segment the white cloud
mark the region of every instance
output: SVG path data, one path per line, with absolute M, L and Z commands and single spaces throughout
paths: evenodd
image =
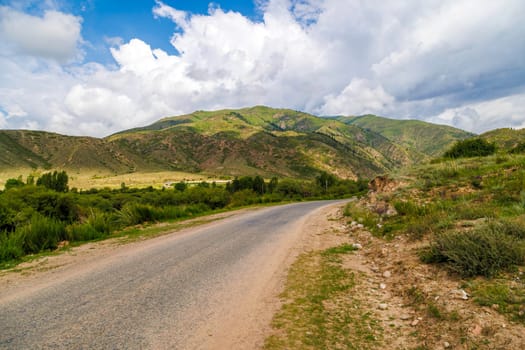
M 361 79 L 353 79 L 349 85 L 345 87 L 343 91 L 338 96 L 330 95 L 325 98 L 325 103 L 318 112 L 323 115 L 355 115 L 380 113 L 391 107 L 395 100 L 392 96 L 387 93 L 381 86 L 374 86 L 371 82 Z
M 430 118 L 430 121 L 438 123 L 451 124 L 464 129 L 479 133 L 502 127 L 525 128 L 525 94 L 518 94 L 505 97 L 467 105 L 456 108 L 447 109 L 438 115 Z
M 4 128 L 8 126 L 7 119 L 6 121 L 6 116 L 1 110 L 0 112 L 0 128 Z
M 42 17 L 34 16 L 23 13 L 4 6 L 0 6 L 0 38 L 17 53 L 57 60 L 60 62 L 66 62 L 78 57 L 79 53 L 78 47 L 81 41 L 81 18 L 71 15 L 52 10 L 46 11 Z
M 175 27 L 171 42 L 179 54 L 171 55 L 137 38 L 124 43 L 118 38 L 107 39 L 117 65 L 108 67 L 92 63 L 59 65 L 80 55 L 82 19 L 56 11 L 49 11 L 42 17 L 31 16 L 5 6 L 0 8 L 0 28 L 12 26 L 12 31 L 0 30 L 0 36 L 6 40 L 0 47 L 11 50 L 8 55 L 0 56 L 0 110 L 4 111 L 4 127 L 19 127 L 32 124 L 50 130 L 78 134 L 104 135 L 126 128 L 147 124 L 162 117 L 206 109 L 232 108 L 262 104 L 278 107 L 286 107 L 323 114 L 356 114 L 371 113 L 402 118 L 411 117 L 454 125 L 474 131 L 503 126 L 523 127 L 525 119 L 523 94 L 525 90 L 525 25 L 520 16 L 525 10 L 525 3 L 519 0 L 486 1 L 462 0 L 410 0 L 398 2 L 343 0 L 259 0 L 262 21 L 255 22 L 238 13 L 225 11 L 213 5 L 207 15 L 192 15 L 169 6 L 157 0 L 151 15 L 172 19 Z M 41 42 L 51 43 L 45 50 L 25 37 L 14 23 L 4 20 L 15 17 L 43 26 Z M 66 37 L 59 35 L 66 26 L 66 22 L 73 28 Z

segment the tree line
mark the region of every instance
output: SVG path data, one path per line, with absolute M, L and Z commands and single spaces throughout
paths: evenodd
M 367 180 L 342 180 L 329 173 L 322 173 L 313 181 L 274 178 L 266 180 L 259 176 L 246 176 L 238 177 L 224 185 L 204 182 L 191 186 L 183 182 L 175 183 L 172 188 L 156 189 L 152 187 L 144 188 L 129 188 L 124 185 L 119 189 L 91 189 L 84 192 L 69 188 L 69 175 L 64 171 L 54 171 L 43 175 L 36 179 L 30 175 L 24 182 L 22 177 L 7 180 L 4 191 L 0 191 L 0 263 L 18 260 L 27 254 L 56 249 L 61 241 L 77 242 L 105 238 L 123 229 L 134 225 L 187 218 L 216 210 L 239 207 L 253 204 L 318 199 L 342 198 L 357 194 L 367 190 Z

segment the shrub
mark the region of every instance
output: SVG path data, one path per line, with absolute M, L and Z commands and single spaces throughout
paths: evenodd
M 490 143 L 483 139 L 477 138 L 463 140 L 457 142 L 452 148 L 445 152 L 444 157 L 449 158 L 457 158 L 470 157 L 487 156 L 495 153 L 496 147 L 494 143 Z
M 429 210 L 425 207 L 417 204 L 411 201 L 406 200 L 408 201 L 394 201 L 393 205 L 399 215 L 403 216 L 418 217 L 422 216 L 428 213 Z
M 131 226 L 139 224 L 146 222 L 151 222 L 159 220 L 159 210 L 149 205 L 144 204 L 132 203 L 128 203 L 119 211 L 119 222 L 122 227 Z
M 510 150 L 510 153 L 516 154 L 521 153 L 525 153 L 525 142 L 521 142 Z
M 14 260 L 24 256 L 23 243 L 20 235 L 10 234 L 5 233 L 7 232 L 0 232 L 0 262 Z
M 463 232 L 451 232 L 439 235 L 431 245 L 427 251 L 422 252 L 421 258 L 424 262 L 431 263 L 447 263 L 451 270 L 465 277 L 469 277 L 480 275 L 487 277 L 492 277 L 502 270 L 505 270 L 515 265 L 522 265 L 525 261 L 525 248 L 523 242 L 506 232 L 501 225 L 490 224 L 471 231 Z
M 241 190 L 236 192 L 232 194 L 230 206 L 233 207 L 248 205 L 254 204 L 258 202 L 260 199 L 253 190 L 249 189 L 244 189 L 246 190 Z
M 79 242 L 93 240 L 101 238 L 105 236 L 100 232 L 97 231 L 93 226 L 88 223 L 81 224 L 77 223 L 72 225 L 68 227 L 68 236 L 71 241 L 81 241 Z
M 15 188 L 24 186 L 26 184 L 20 179 L 22 178 L 14 179 L 16 178 L 11 178 L 6 181 L 4 186 L 6 191 L 12 188 Z
M 44 250 L 53 249 L 57 249 L 58 242 L 68 239 L 64 223 L 51 218 L 45 217 L 37 214 L 32 217 L 29 223 L 18 228 L 14 233 L 15 237 L 17 234 L 21 240 L 24 253 L 37 253 Z

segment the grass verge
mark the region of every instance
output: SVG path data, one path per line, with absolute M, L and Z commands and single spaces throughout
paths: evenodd
M 380 328 L 369 312 L 363 310 L 358 299 L 351 295 L 351 291 L 355 284 L 356 275 L 342 267 L 342 255 L 350 252 L 354 249 L 349 245 L 345 244 L 319 252 L 312 252 L 301 255 L 291 267 L 289 272 L 285 290 L 281 296 L 284 303 L 281 310 L 275 315 L 273 322 L 273 334 L 266 339 L 264 348 L 269 350 L 282 349 L 366 349 L 376 346 L 379 341 Z

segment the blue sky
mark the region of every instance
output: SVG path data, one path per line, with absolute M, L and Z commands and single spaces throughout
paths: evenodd
M 95 0 L 87 1 L 71 1 L 69 5 L 74 13 L 83 17 L 83 35 L 94 47 L 87 50 L 86 59 L 107 62 L 113 61 L 104 39 L 106 37 L 121 37 L 125 43 L 134 38 L 140 38 L 154 47 L 162 49 L 172 54 L 177 52 L 168 41 L 176 29 L 173 22 L 167 19 L 153 16 L 151 11 L 156 2 L 148 0 L 126 1 L 124 7 L 122 1 L 114 0 Z M 175 1 L 171 0 L 163 3 L 194 14 L 207 14 L 211 2 L 204 0 L 183 0 Z M 252 0 L 231 1 L 222 1 L 217 5 L 226 11 L 236 11 L 256 20 L 257 14 Z
M 475 133 L 501 127 L 525 128 L 525 25 L 521 15 L 525 12 L 523 0 L 406 0 L 401 2 L 376 0 L 247 0 L 235 1 L 169 0 L 135 1 L 87 0 L 0 0 L 0 128 L 29 128 L 79 135 L 104 136 L 123 129 L 144 125 L 166 116 L 205 110 L 263 105 L 291 108 L 319 115 L 356 115 L 371 113 L 399 119 L 416 119 L 455 126 Z
M 0 1 L 0 4 L 10 5 L 35 15 L 41 15 L 50 8 L 58 8 L 69 13 L 82 17 L 82 36 L 90 44 L 85 46 L 86 55 L 84 60 L 108 63 L 114 63 L 105 38 L 120 38 L 125 42 L 135 38 L 140 38 L 154 47 L 162 49 L 175 55 L 176 51 L 169 41 L 176 28 L 173 22 L 168 19 L 154 16 L 152 10 L 155 5 L 155 0 L 133 0 L 129 1 L 115 0 L 72 0 L 70 1 L 56 1 L 49 3 L 42 1 L 33 2 L 29 1 Z M 210 7 L 219 7 L 226 11 L 235 11 L 257 21 L 260 17 L 253 0 L 229 0 L 218 3 L 205 0 L 168 0 L 163 3 L 194 14 L 208 14 Z

